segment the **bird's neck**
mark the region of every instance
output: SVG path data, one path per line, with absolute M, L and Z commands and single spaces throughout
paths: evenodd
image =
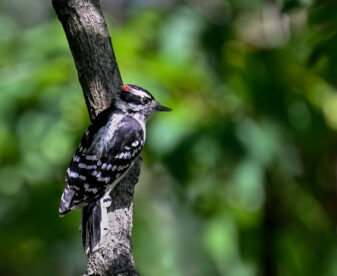
M 113 107 L 114 109 L 124 113 L 136 119 L 140 124 L 141 125 L 145 135 L 146 131 L 145 125 L 147 117 L 142 113 L 140 112 L 135 112 L 131 110 L 124 104 L 118 101 L 115 101 Z
M 142 127 L 144 134 L 144 140 L 146 136 L 146 126 L 145 128 L 146 119 L 145 115 L 140 113 L 133 113 L 133 115 L 130 114 L 130 116 L 131 116 L 137 120 L 139 122 Z

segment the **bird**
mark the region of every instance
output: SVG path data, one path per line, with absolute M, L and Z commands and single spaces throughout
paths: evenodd
M 171 111 L 172 109 L 159 104 L 149 91 L 137 85 L 130 84 L 120 86 L 109 107 L 98 114 L 91 124 L 85 132 L 66 172 L 66 184 L 60 201 L 59 211 L 60 217 L 72 210 L 83 208 L 105 197 L 109 197 L 109 194 L 134 164 L 138 158 L 144 146 L 146 138 L 146 121 L 152 114 L 162 111 Z M 82 229 L 85 222 L 82 221 Z

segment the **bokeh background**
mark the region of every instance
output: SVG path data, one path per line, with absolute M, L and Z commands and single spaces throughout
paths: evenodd
M 104 0 L 102 4 L 124 82 L 137 84 L 150 90 L 162 104 L 172 107 L 174 112 L 155 115 L 149 123 L 141 177 L 136 189 L 133 247 L 138 271 L 145 276 L 200 276 L 204 275 L 249 276 L 259 275 L 306 276 L 310 275 L 337 276 L 337 245 L 336 241 L 337 203 L 337 5 L 335 1 L 293 0 L 175 0 Z M 58 217 L 58 206 L 64 183 L 65 170 L 89 121 L 88 115 L 74 65 L 63 30 L 48 0 L 0 0 L 0 275 L 68 276 L 79 275 L 85 271 L 86 260 L 78 231 L 80 212 L 72 212 L 63 218 Z

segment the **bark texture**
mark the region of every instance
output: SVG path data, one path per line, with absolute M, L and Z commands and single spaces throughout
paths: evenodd
M 104 18 L 102 14 L 98 0 L 51 0 L 57 15 L 63 26 L 75 63 L 85 99 L 91 119 L 92 121 L 98 113 L 108 107 L 117 89 L 122 83 L 121 77 L 112 46 L 111 41 Z M 137 275 L 131 250 L 131 240 L 133 213 L 133 203 L 134 187 L 137 182 L 140 171 L 140 160 L 138 160 L 121 182 L 116 187 L 111 193 L 112 199 L 112 204 L 109 209 L 109 232 L 104 241 L 103 247 L 89 255 L 86 275 Z
M 122 80 L 112 46 L 111 41 L 104 18 L 101 11 L 98 0 L 52 0 L 53 5 L 57 15 L 62 24 L 67 37 L 70 49 L 73 55 L 79 78 L 90 115 L 92 119 L 100 112 L 108 107 L 109 103 L 113 97 L 114 92 L 116 92 L 118 86 L 122 85 Z

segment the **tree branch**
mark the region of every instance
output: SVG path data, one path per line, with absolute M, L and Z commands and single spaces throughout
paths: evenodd
M 112 46 L 111 41 L 104 18 L 101 12 L 98 0 L 53 0 L 52 2 L 59 19 L 63 25 L 78 73 L 79 78 L 90 115 L 92 119 L 100 112 L 108 107 L 113 95 L 117 90 L 118 86 L 122 85 L 122 81 L 121 77 Z
M 118 88 L 122 83 L 121 77 L 112 46 L 111 41 L 104 18 L 102 14 L 98 0 L 52 0 L 53 6 L 66 34 L 67 38 L 75 63 L 87 106 L 92 121 L 98 113 L 107 108 Z M 109 229 L 107 237 L 104 242 L 98 250 L 89 254 L 87 270 L 87 275 L 138 275 L 135 269 L 134 262 L 131 250 L 131 241 L 133 210 L 133 203 L 134 187 L 137 182 L 140 171 L 140 159 L 129 171 L 129 172 L 111 193 L 112 203 L 108 210 L 109 222 Z

